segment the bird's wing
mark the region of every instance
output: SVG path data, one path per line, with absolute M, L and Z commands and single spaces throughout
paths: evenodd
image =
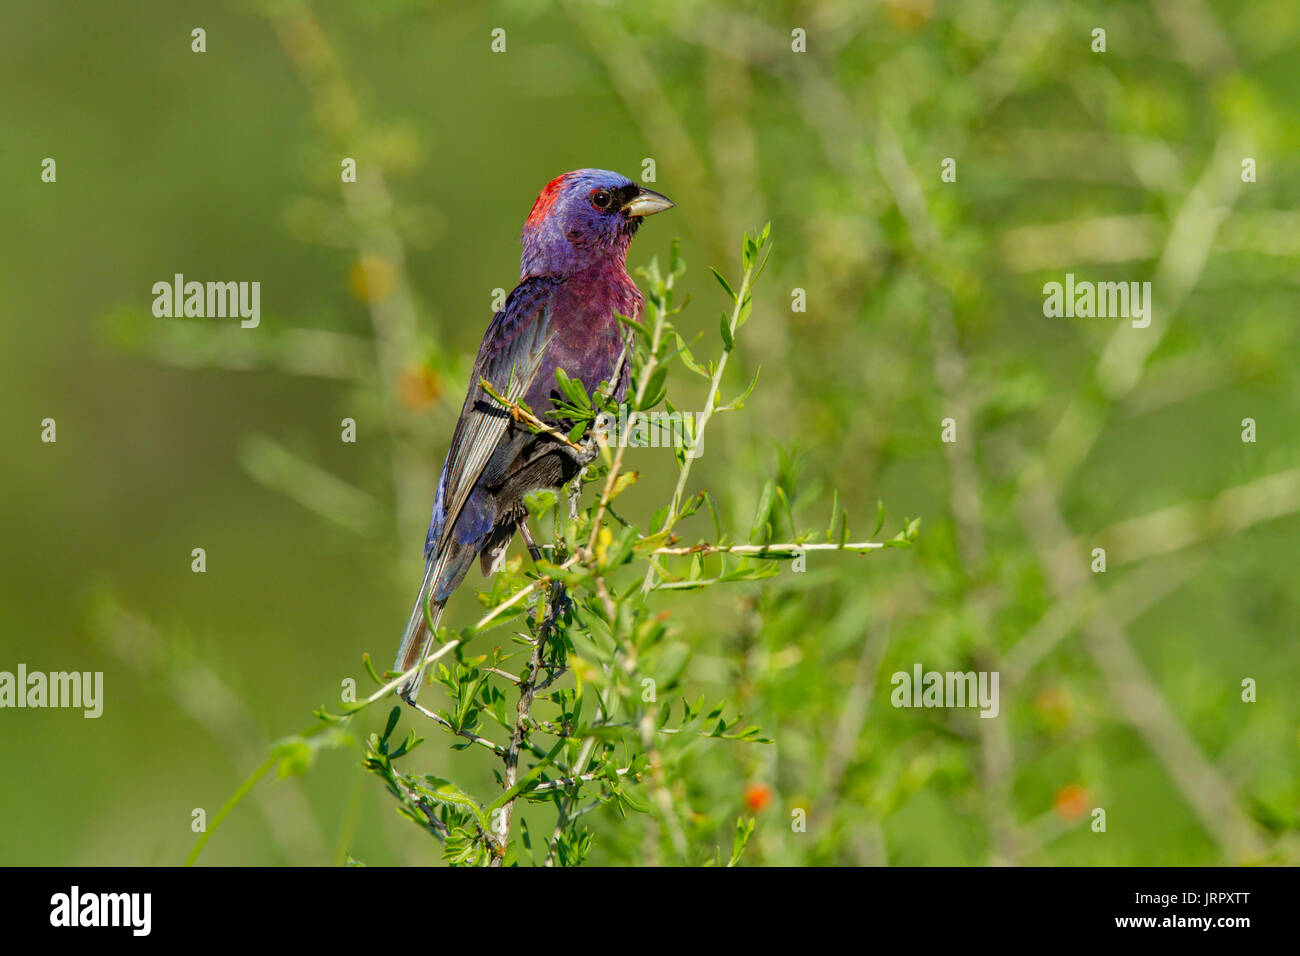
M 501 312 L 495 315 L 483 340 L 473 369 L 468 395 L 452 437 L 444 474 L 446 482 L 443 499 L 446 505 L 438 549 L 443 551 L 463 507 L 488 462 L 498 447 L 511 419 L 510 414 L 485 392 L 479 384 L 485 378 L 498 393 L 513 401 L 522 398 L 536 376 L 554 331 L 551 325 L 552 302 L 560 281 L 550 277 L 530 277 L 514 289 Z

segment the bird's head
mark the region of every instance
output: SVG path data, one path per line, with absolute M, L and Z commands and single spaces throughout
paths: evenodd
M 582 169 L 567 173 L 553 180 L 544 188 L 534 204 L 524 227 L 522 237 L 521 278 L 540 275 L 572 275 L 600 262 L 611 262 L 622 266 L 630 240 L 644 217 L 671 208 L 674 204 L 661 194 L 641 187 L 625 176 L 606 170 Z

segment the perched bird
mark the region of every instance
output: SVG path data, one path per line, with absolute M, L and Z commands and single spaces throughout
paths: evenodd
M 590 440 L 582 452 L 552 436 L 532 433 L 482 389 L 480 381 L 485 378 L 500 395 L 525 404 L 538 416 L 568 428 L 551 413 L 553 399 L 561 396 L 556 380 L 557 367 L 592 393 L 602 382 L 611 382 L 616 403 L 625 396 L 630 376 L 626 340 L 615 313 L 637 319 L 643 298 L 625 268 L 626 251 L 643 218 L 674 206 L 667 198 L 609 170 L 581 169 L 556 178 L 541 191 L 523 227 L 520 281 L 490 323 L 482 341 L 437 488 L 425 546 L 425 574 L 396 659 L 395 670 L 405 672 L 425 657 L 433 636 L 423 612 L 427 600 L 435 629 L 445 604 L 477 556 L 485 576 L 497 570 L 517 529 L 535 558 L 539 555 L 525 523 L 524 495 L 539 488 L 560 488 L 597 454 Z M 400 696 L 414 704 L 423 680 L 423 668 L 399 688 Z

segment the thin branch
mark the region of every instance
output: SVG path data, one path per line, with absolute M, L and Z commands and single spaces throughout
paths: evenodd
M 520 693 L 515 724 L 510 743 L 504 755 L 505 767 L 504 790 L 510 791 L 518 781 L 519 752 L 523 749 L 531 718 L 531 710 L 537 689 L 537 677 L 542 668 L 542 661 L 547 642 L 554 635 L 560 605 L 563 600 L 563 585 L 552 581 L 549 591 L 547 612 L 534 641 L 526 674 L 519 682 Z M 490 864 L 493 868 L 502 866 L 509 841 L 514 807 L 516 798 L 512 797 L 501 808 L 500 827 Z
M 479 386 L 505 410 L 514 420 L 527 426 L 533 433 L 546 435 L 580 452 L 586 450 L 579 444 L 574 442 L 564 433 L 556 429 L 538 417 L 520 402 L 509 399 L 501 395 L 486 378 L 480 378 Z
M 439 714 L 432 711 L 415 701 L 407 701 L 407 703 L 425 716 L 449 731 L 487 749 L 499 755 L 505 755 L 506 748 L 463 728 L 457 729 L 447 720 Z
M 670 546 L 657 548 L 649 553 L 656 555 L 680 556 L 698 554 L 706 555 L 715 553 L 738 554 L 757 557 L 778 556 L 791 556 L 808 551 L 847 551 L 857 553 L 863 553 L 884 548 L 886 544 L 877 542 L 825 543 L 799 543 L 778 543 L 759 545 L 721 545 L 706 543 L 688 546 Z
M 699 413 L 693 439 L 695 448 L 699 447 L 708 424 L 716 411 L 722 376 L 725 370 L 731 349 L 723 350 L 713 371 L 703 411 Z M 761 264 L 756 254 L 744 271 L 740 285 L 734 296 L 734 306 L 728 322 L 731 340 L 734 342 L 742 310 L 751 296 L 753 281 L 757 270 L 761 269 Z M 683 459 L 664 523 L 656 532 L 670 531 L 677 522 L 687 482 L 691 472 L 694 459 L 688 456 Z M 652 587 L 656 570 L 652 563 L 647 569 L 641 588 L 642 595 L 648 594 Z
M 550 578 L 541 577 L 522 588 L 505 601 L 487 613 L 474 625 L 473 630 L 475 634 L 482 632 L 493 621 L 506 610 L 515 605 L 532 593 L 539 587 L 550 583 Z M 578 562 L 578 555 L 572 555 L 558 568 L 566 569 Z
M 612 498 L 628 443 L 620 441 L 614 453 L 592 523 L 587 549 L 594 554 L 602 522 Z M 635 407 L 639 407 L 644 403 L 651 378 L 659 363 L 658 357 L 667 318 L 666 309 L 655 305 L 655 317 L 651 333 L 651 340 L 645 367 L 640 372 L 635 393 Z M 666 291 L 672 291 L 675 277 L 670 271 L 664 281 Z
M 543 783 L 532 789 L 530 793 L 536 793 L 568 788 L 583 782 L 588 782 L 606 776 L 604 771 L 584 773 L 580 775 L 565 777 Z M 630 768 L 620 768 L 615 771 L 618 776 L 625 776 L 630 772 Z

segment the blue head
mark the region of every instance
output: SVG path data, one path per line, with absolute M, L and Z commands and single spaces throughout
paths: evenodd
M 621 174 L 605 170 L 580 169 L 555 178 L 542 191 L 532 208 L 522 233 L 521 278 L 540 275 L 572 275 L 599 263 L 608 262 L 622 266 L 630 240 L 644 217 L 672 207 L 673 203 L 661 194 L 643 188 Z

